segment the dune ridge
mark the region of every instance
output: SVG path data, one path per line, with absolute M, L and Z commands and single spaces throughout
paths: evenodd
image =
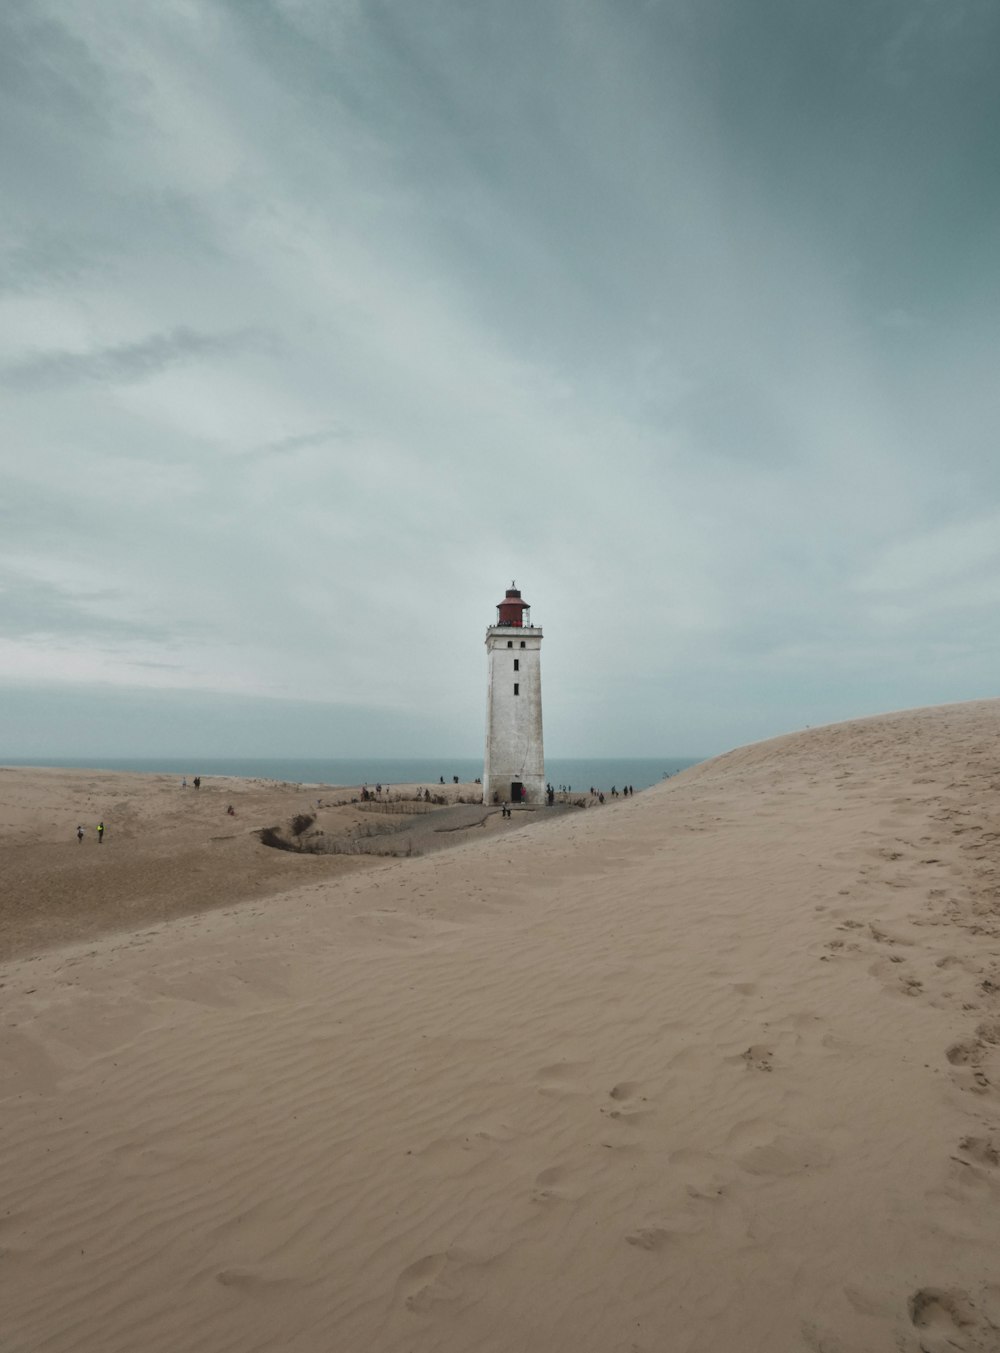
M 395 861 L 275 896 L 8 963 L 3 970 L 3 1249 L 5 1348 L 52 1353 L 366 1348 L 401 1353 L 472 1349 L 711 1353 L 733 1350 L 976 1350 L 1000 1349 L 1000 900 L 997 896 L 1000 702 L 989 701 L 837 725 L 738 750 L 631 799 L 422 859 Z

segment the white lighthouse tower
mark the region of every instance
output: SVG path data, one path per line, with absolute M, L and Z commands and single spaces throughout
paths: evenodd
M 485 633 L 488 662 L 488 696 L 483 793 L 484 804 L 506 801 L 542 804 L 545 800 L 545 783 L 542 726 L 540 664 L 541 628 L 531 626 L 529 607 L 513 584 L 497 608 L 497 621 Z

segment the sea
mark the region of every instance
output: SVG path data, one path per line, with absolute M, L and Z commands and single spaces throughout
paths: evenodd
M 454 757 L 329 759 L 325 758 L 155 757 L 128 758 L 92 757 L 88 758 L 58 758 L 3 759 L 5 766 L 29 766 L 171 774 L 181 778 L 237 777 L 307 784 L 342 786 L 420 784 L 470 782 L 482 777 L 483 759 Z M 609 791 L 627 784 L 640 791 L 697 763 L 703 758 L 570 758 L 548 757 L 545 762 L 546 779 L 557 789 Z

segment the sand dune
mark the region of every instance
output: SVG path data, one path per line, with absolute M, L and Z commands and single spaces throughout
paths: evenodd
M 323 1350 L 695 1353 L 1000 1349 L 1000 897 L 1000 701 L 843 724 L 741 749 L 632 799 L 431 856 L 305 882 L 297 890 L 7 963 L 3 975 L 3 1344 L 14 1353 Z

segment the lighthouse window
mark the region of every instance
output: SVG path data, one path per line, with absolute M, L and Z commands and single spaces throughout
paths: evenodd
M 513 641 L 507 641 L 507 647 L 512 649 L 513 645 Z
M 523 649 L 524 645 L 524 641 L 522 638 L 521 642 L 521 646 Z
M 514 683 L 514 694 L 515 696 L 519 695 L 519 683 Z
M 519 659 L 514 659 L 513 667 L 515 671 L 519 671 Z

